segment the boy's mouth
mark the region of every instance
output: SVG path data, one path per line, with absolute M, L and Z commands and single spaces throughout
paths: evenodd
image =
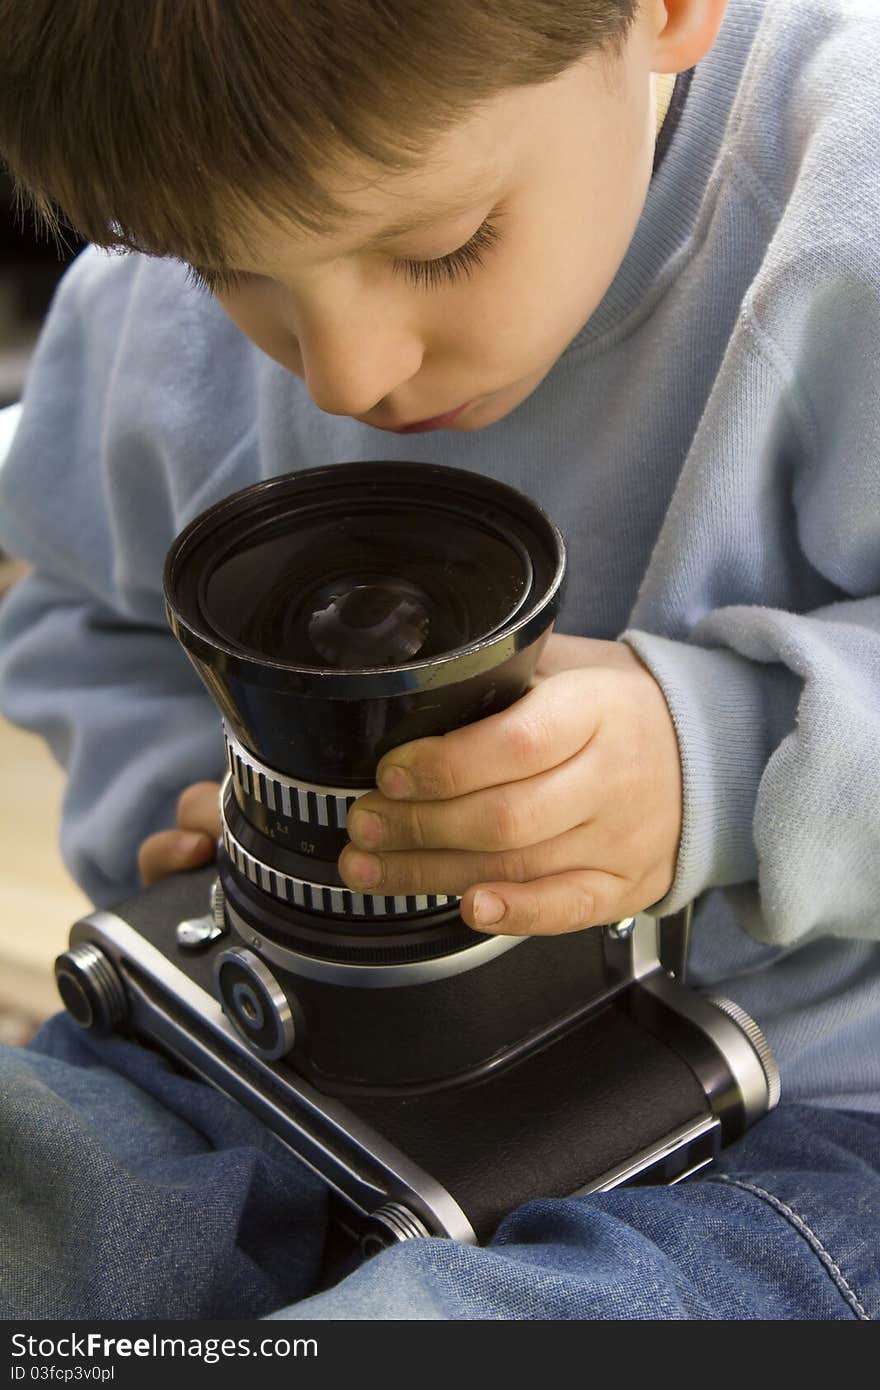
M 453 422 L 472 402 L 466 402 L 453 410 L 438 416 L 400 426 L 373 426 L 375 427 L 402 434 L 413 433 L 445 428 Z

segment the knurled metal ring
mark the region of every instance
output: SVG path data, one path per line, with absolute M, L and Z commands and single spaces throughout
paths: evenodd
M 348 812 L 357 799 L 369 790 L 357 791 L 344 788 L 331 788 L 289 778 L 268 767 L 242 746 L 224 723 L 223 727 L 228 765 L 233 781 L 240 792 L 252 797 L 273 812 L 291 819 L 326 828 L 345 830 Z
M 767 1110 L 772 1110 L 778 1104 L 781 1093 L 781 1081 L 779 1069 L 768 1042 L 761 1029 L 754 1019 L 739 1005 L 726 997 L 709 995 L 705 997 L 735 1023 L 739 1026 L 754 1048 L 765 1076 L 768 1091 Z

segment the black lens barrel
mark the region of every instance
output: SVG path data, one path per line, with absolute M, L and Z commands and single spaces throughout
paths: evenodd
M 506 707 L 524 692 L 558 607 L 564 570 L 564 547 L 558 530 L 536 506 L 515 490 L 477 474 L 427 464 L 374 462 L 337 464 L 271 479 L 232 495 L 196 518 L 176 540 L 164 568 L 168 621 L 222 712 L 234 738 L 272 768 L 308 783 L 361 790 L 373 785 L 376 763 L 388 749 L 413 739 L 440 734 Z M 434 628 L 414 659 L 395 665 L 332 666 L 302 637 L 315 613 L 324 613 L 335 586 L 402 580 L 424 592 Z
M 169 622 L 223 715 L 229 772 L 221 800 L 221 875 L 230 901 L 237 896 L 252 918 L 271 918 L 271 930 L 307 943 L 324 931 L 314 954 L 336 960 L 370 951 L 406 960 L 417 942 L 388 942 L 388 928 L 418 924 L 429 955 L 481 941 L 457 916 L 457 899 L 442 895 L 376 897 L 353 893 L 343 885 L 336 862 L 347 841 L 346 818 L 358 796 L 375 784 L 376 765 L 385 752 L 405 742 L 446 732 L 504 709 L 525 692 L 560 603 L 565 558 L 562 537 L 544 513 L 519 492 L 477 474 L 423 463 L 339 463 L 269 480 L 232 495 L 196 518 L 176 540 L 165 564 L 165 593 Z M 426 935 L 422 925 L 435 917 L 448 924 Z

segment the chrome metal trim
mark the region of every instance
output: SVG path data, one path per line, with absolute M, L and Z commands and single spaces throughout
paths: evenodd
M 775 1108 L 779 1101 L 781 1093 L 781 1079 L 779 1069 L 768 1042 L 758 1024 L 740 1005 L 725 997 L 714 995 L 708 995 L 709 1001 L 735 1022 L 748 1037 L 758 1056 L 765 1074 L 768 1090 L 767 1109 L 771 1110 Z
M 175 938 L 179 948 L 186 951 L 201 951 L 226 930 L 225 924 L 219 926 L 213 912 L 196 918 L 182 920 L 178 922 L 175 931 Z
M 57 958 L 55 964 L 55 978 L 60 992 L 59 977 L 66 974 L 82 993 L 96 1029 L 111 1029 L 125 1018 L 128 1010 L 128 1002 L 123 983 L 112 961 L 93 943 L 88 941 L 70 948 Z M 85 991 L 84 979 L 96 995 L 94 1006 Z
M 607 930 L 612 939 L 617 940 L 624 940 L 630 937 L 633 931 L 635 923 L 635 918 L 631 916 L 608 926 Z
M 641 979 L 641 987 L 700 1029 L 710 1040 L 723 1059 L 740 1090 L 747 1127 L 768 1112 L 770 1096 L 768 1078 L 755 1047 L 741 1027 L 707 998 L 678 983 L 663 972 Z
M 716 1116 L 707 1116 L 700 1120 L 688 1122 L 595 1179 L 574 1191 L 570 1196 L 578 1196 L 611 1190 L 661 1165 L 682 1149 L 688 1149 L 704 1140 L 710 1152 L 696 1154 L 694 1162 L 675 1175 L 672 1181 L 664 1185 L 674 1185 L 711 1164 L 721 1150 L 721 1124 Z M 657 1183 L 664 1183 L 661 1176 Z
M 380 1226 L 389 1241 L 401 1242 L 405 1240 L 429 1237 L 431 1233 L 415 1215 L 399 1203 L 390 1203 L 372 1212 L 372 1221 Z M 368 1233 L 362 1244 L 362 1248 L 366 1254 L 375 1238 Z
M 687 970 L 689 958 L 693 918 L 693 902 L 680 911 L 658 919 L 658 935 L 660 959 L 664 969 L 682 985 L 687 984 Z
M 387 964 L 351 964 L 326 961 L 305 955 L 267 940 L 252 928 L 227 901 L 226 914 L 230 926 L 243 942 L 275 965 L 296 975 L 323 982 L 362 988 L 400 987 L 431 982 L 461 974 L 483 965 L 512 948 L 527 941 L 528 937 L 502 936 L 492 937 L 454 953 L 427 960 Z
M 219 1003 L 114 912 L 100 910 L 75 922 L 71 932 L 71 945 L 87 942 L 103 948 L 123 973 L 133 1015 L 141 1014 L 147 1036 L 154 1038 L 204 1079 L 251 1109 L 284 1144 L 348 1205 L 365 1217 L 390 1200 L 407 1205 L 436 1234 L 477 1245 L 477 1236 L 458 1203 L 436 1180 L 337 1101 L 318 1092 L 297 1076 L 294 1081 L 254 1055 L 225 1017 Z M 129 960 L 175 1002 L 190 1011 L 223 1050 L 222 1056 L 208 1047 L 140 986 Z M 379 1170 L 384 1186 L 370 1180 L 352 1165 L 359 1160 Z M 252 1082 L 254 1069 L 265 1074 L 266 1083 L 285 1103 L 281 1104 Z
M 225 907 L 225 892 L 220 877 L 214 879 L 210 892 L 210 907 L 211 915 L 218 932 L 222 933 L 226 930 Z
M 262 987 L 271 1004 L 272 1020 L 276 1026 L 276 1043 L 270 1048 L 260 1046 L 248 1033 L 244 1026 L 239 1026 L 233 1006 L 223 1010 L 227 1017 L 243 1038 L 250 1050 L 265 1060 L 278 1060 L 289 1053 L 295 1043 L 295 1027 L 291 1006 L 281 986 L 260 958 L 251 951 L 241 948 L 229 948 L 219 954 L 213 962 L 213 976 L 217 997 L 222 995 L 220 976 L 223 966 L 231 963 L 235 964 Z M 255 996 L 253 1001 L 263 1014 L 259 997 Z
M 608 924 L 603 931 L 603 953 L 609 977 L 618 982 L 641 980 L 652 973 L 660 971 L 658 923 L 656 919 L 646 914 L 639 914 L 633 918 L 627 918 L 618 923 Z

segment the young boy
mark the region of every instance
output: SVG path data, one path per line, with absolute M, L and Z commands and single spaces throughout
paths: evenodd
M 394 750 L 351 819 L 340 871 L 351 888 L 461 894 L 464 918 L 487 933 L 559 933 L 697 902 L 690 978 L 735 999 L 762 1024 L 781 1067 L 784 1104 L 724 1155 L 724 1169 L 703 1182 L 529 1205 L 508 1220 L 490 1250 L 411 1241 L 281 1317 L 871 1317 L 880 1314 L 880 829 L 874 796 L 880 756 L 880 412 L 879 20 L 872 0 L 437 0 L 391 4 L 266 0 L 244 6 L 81 3 L 60 15 L 48 0 L 12 0 L 0 18 L 0 148 L 40 213 L 58 210 L 91 241 L 136 252 L 119 260 L 88 250 L 65 277 L 33 365 L 18 433 L 2 475 L 1 540 L 36 567 L 2 608 L 2 701 L 8 716 L 45 734 L 70 772 L 62 844 L 72 871 L 100 905 L 175 870 L 211 857 L 222 756 L 217 715 L 164 624 L 160 571 L 170 540 L 195 513 L 249 482 L 324 462 L 379 458 L 436 461 L 499 477 L 535 498 L 564 529 L 571 554 L 566 600 L 534 689 L 510 710 L 450 735 Z M 313 1287 L 324 1229 L 321 1192 L 239 1109 L 123 1040 L 96 1042 L 59 1017 L 27 1052 L 4 1055 L 11 1234 L 7 1316 L 257 1316 L 302 1298 Z M 27 1186 L 47 1163 L 60 1178 L 40 1219 Z M 52 1220 L 74 1228 L 59 1273 Z

